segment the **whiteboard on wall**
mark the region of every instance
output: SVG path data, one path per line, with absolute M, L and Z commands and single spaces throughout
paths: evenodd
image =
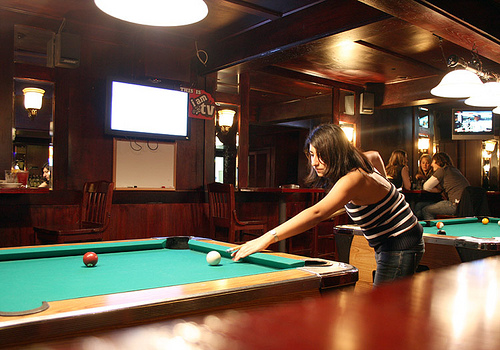
M 175 172 L 176 150 L 176 143 L 171 143 L 114 139 L 114 166 L 113 171 L 115 186 L 116 189 L 144 190 L 175 190 Z

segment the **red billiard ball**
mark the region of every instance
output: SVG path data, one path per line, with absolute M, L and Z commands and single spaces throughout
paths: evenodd
M 84 254 L 83 259 L 84 264 L 88 267 L 92 267 L 96 265 L 98 261 L 98 257 L 96 253 L 92 252 L 88 252 Z
M 444 227 L 444 223 L 440 221 L 440 222 L 437 223 L 436 226 L 438 229 L 442 229 Z

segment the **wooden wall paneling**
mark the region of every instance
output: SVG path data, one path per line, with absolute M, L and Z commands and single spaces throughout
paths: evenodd
M 0 45 L 2 54 L 0 56 L 0 145 L 0 170 L 10 169 L 12 160 L 12 132 L 13 90 L 13 81 L 14 63 L 13 59 L 14 53 L 13 39 L 14 35 L 14 25 L 5 15 L 1 14 L 0 27 Z M 0 178 L 4 179 L 4 174 L 0 174 Z
M 112 204 L 112 211 L 110 223 L 108 230 L 104 234 L 104 240 L 136 239 L 148 237 L 147 232 L 147 222 L 148 218 L 147 211 L 147 204 Z
M 250 74 L 247 72 L 240 75 L 240 96 L 241 102 L 239 114 L 238 130 L 239 134 L 238 157 L 238 187 L 248 187 L 249 179 L 249 169 L 248 165 L 249 149 L 249 131 L 250 109 Z
M 215 181 L 215 161 L 214 163 L 215 155 L 215 120 L 206 120 L 204 123 L 204 144 L 203 148 L 204 152 L 203 173 L 204 174 L 203 183 L 205 189 L 206 185 Z M 198 80 L 198 84 L 214 97 L 216 102 L 219 98 L 216 96 L 217 76 L 215 72 L 204 77 L 202 82 L 201 78 L 195 75 L 196 70 L 193 68 L 191 73 L 195 76 L 190 80 L 194 81 L 196 79 Z M 195 67 L 196 63 L 193 63 L 193 67 Z
M 157 237 L 186 235 L 191 236 L 208 237 L 208 217 L 206 213 L 205 203 L 150 203 L 148 204 L 113 204 L 110 226 L 105 234 L 105 240 L 135 239 Z
M 40 205 L 18 204 L 2 204 L 0 207 L 0 247 L 23 246 L 36 244 L 33 230 L 33 226 L 43 226 L 57 224 L 68 224 L 76 221 L 79 216 L 79 205 Z

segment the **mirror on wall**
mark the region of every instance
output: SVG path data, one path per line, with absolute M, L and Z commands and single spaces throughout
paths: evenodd
M 14 115 L 12 129 L 12 163 L 11 170 L 23 170 L 29 172 L 27 187 L 35 188 L 40 187 L 52 187 L 53 165 L 53 126 L 54 104 L 54 82 L 24 78 L 14 78 L 13 101 Z M 29 104 L 32 97 L 34 105 Z

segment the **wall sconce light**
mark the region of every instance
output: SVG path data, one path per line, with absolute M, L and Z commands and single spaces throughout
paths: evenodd
M 418 147 L 419 151 L 423 152 L 429 150 L 430 146 L 430 139 L 428 138 L 419 138 L 418 141 Z
M 234 110 L 228 109 L 223 109 L 218 111 L 218 122 L 222 132 L 227 133 L 232 126 L 233 124 L 234 116 L 236 112 Z
M 493 152 L 495 149 L 496 145 L 496 141 L 485 141 L 485 147 L 484 147 L 486 151 L 491 152 Z
M 45 92 L 45 90 L 39 88 L 29 87 L 23 89 L 24 99 L 24 106 L 28 111 L 28 115 L 31 120 L 35 118 L 39 109 L 41 109 L 42 105 L 43 96 Z
M 352 143 L 354 139 L 355 133 L 355 129 L 353 124 L 346 123 L 342 122 L 340 122 L 340 126 L 346 135 L 347 139 Z
M 176 1 L 154 0 L 131 1 L 115 0 L 93 0 L 98 8 L 109 15 L 122 20 L 143 25 L 160 26 L 178 26 L 190 24 L 200 21 L 206 17 L 208 13 L 208 8 L 206 4 L 203 0 L 188 0 Z

